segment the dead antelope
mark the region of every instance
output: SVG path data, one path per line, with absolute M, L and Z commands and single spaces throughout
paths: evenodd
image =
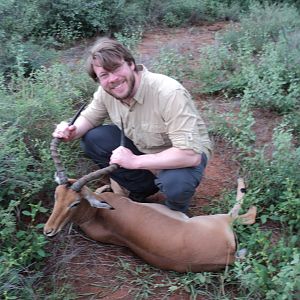
M 99 170 L 83 177 L 76 181 L 67 179 L 58 157 L 56 149 L 58 141 L 52 141 L 52 155 L 58 171 L 60 185 L 56 188 L 54 208 L 44 228 L 44 234 L 51 237 L 58 233 L 67 222 L 74 222 L 91 238 L 100 242 L 125 246 L 129 248 L 146 262 L 161 269 L 183 272 L 190 271 L 194 272 L 218 270 L 234 262 L 237 246 L 231 223 L 238 218 L 243 224 L 251 224 L 255 222 L 256 208 L 250 208 L 246 214 L 238 216 L 239 211 L 243 196 L 244 183 L 242 179 L 238 180 L 237 202 L 233 209 L 227 214 L 223 214 L 200 216 L 190 218 L 181 212 L 174 211 L 163 205 L 152 203 L 138 203 L 120 195 L 108 191 L 100 194 L 92 192 L 85 184 L 104 173 L 109 172 L 118 166 L 112 165 L 105 169 Z

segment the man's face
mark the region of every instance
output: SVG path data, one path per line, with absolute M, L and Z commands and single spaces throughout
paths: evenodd
M 119 67 L 118 67 L 113 71 L 109 72 L 100 66 L 93 65 L 93 68 L 98 78 L 101 85 L 106 92 L 111 95 L 115 98 L 119 100 L 125 100 L 133 97 L 137 89 L 136 84 L 136 74 L 133 69 L 135 68 L 134 64 L 129 65 L 126 61 L 120 61 Z

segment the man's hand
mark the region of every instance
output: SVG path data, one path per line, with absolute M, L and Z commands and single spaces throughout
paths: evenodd
M 110 164 L 117 164 L 121 167 L 128 169 L 136 169 L 137 167 L 135 163 L 137 159 L 137 156 L 133 154 L 131 150 L 122 146 L 120 146 L 113 151 L 110 160 Z
M 76 127 L 75 125 L 71 125 L 69 126 L 67 122 L 64 121 L 57 125 L 57 126 L 55 130 L 52 134 L 53 137 L 59 138 L 63 140 L 64 141 L 68 141 L 72 140 L 75 136 L 76 132 Z

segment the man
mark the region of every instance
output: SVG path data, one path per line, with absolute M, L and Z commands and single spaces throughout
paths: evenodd
M 142 202 L 149 196 L 160 190 L 166 196 L 165 204 L 171 209 L 186 212 L 196 188 L 199 184 L 211 152 L 211 143 L 208 136 L 206 127 L 199 114 L 189 94 L 180 83 L 169 77 L 149 72 L 143 65 L 137 65 L 132 55 L 123 45 L 112 39 L 104 38 L 97 41 L 90 50 L 87 62 L 87 72 L 100 86 L 95 93 L 92 101 L 72 126 L 68 126 L 66 122 L 60 122 L 52 136 L 68 141 L 82 137 L 82 145 L 85 152 L 90 158 L 102 168 L 114 163 L 121 167 L 111 174 L 111 179 L 128 192 L 129 198 Z M 121 118 L 123 122 L 126 136 L 125 147 L 120 146 L 120 138 Z M 112 125 L 102 125 L 106 119 L 111 119 Z

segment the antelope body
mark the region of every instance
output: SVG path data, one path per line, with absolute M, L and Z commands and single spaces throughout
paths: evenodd
M 200 216 L 190 218 L 181 212 L 174 211 L 163 205 L 154 203 L 138 203 L 120 195 L 109 192 L 99 194 L 92 192 L 88 187 L 83 186 L 80 192 L 74 192 L 67 184 L 57 186 L 56 193 L 56 199 L 53 211 L 44 228 L 44 233 L 48 236 L 53 236 L 60 231 L 67 222 L 71 221 L 79 225 L 82 230 L 91 238 L 100 242 L 126 246 L 148 263 L 159 268 L 181 272 L 191 271 L 193 272 L 218 270 L 235 261 L 236 243 L 234 234 L 232 230 L 233 219 L 240 218 L 243 223 L 249 224 L 254 223 L 256 208 L 251 208 L 245 215 L 237 216 L 239 207 L 235 206 L 235 211 L 228 214 L 223 214 Z

